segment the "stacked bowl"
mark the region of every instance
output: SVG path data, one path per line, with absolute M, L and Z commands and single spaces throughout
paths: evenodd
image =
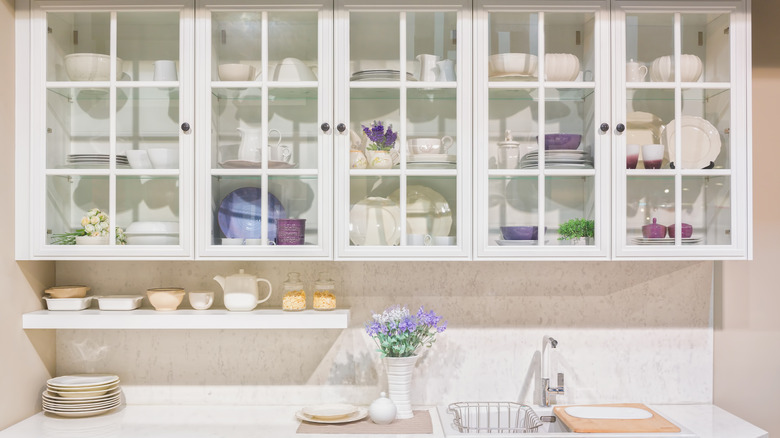
M 42 393 L 42 405 L 45 412 L 65 417 L 87 417 L 102 414 L 116 408 L 121 404 L 122 392 L 119 386 L 119 379 L 117 375 L 94 374 L 82 374 L 78 375 L 69 375 L 53 378 L 47 381 L 47 390 Z

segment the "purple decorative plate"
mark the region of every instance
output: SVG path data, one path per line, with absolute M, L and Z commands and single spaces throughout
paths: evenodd
M 227 238 L 249 238 L 254 239 L 261 238 L 261 222 L 262 218 L 261 199 L 261 188 L 255 187 L 242 187 L 231 192 L 222 200 L 218 212 L 218 223 L 221 230 Z M 268 227 L 268 239 L 274 241 L 277 234 L 276 219 L 287 218 L 285 209 L 277 198 L 272 194 L 268 192 L 268 208 L 269 212 Z

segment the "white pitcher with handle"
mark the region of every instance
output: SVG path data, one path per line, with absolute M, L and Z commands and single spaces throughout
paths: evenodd
M 237 129 L 241 136 L 241 141 L 238 150 L 238 155 L 237 159 L 245 161 L 258 162 L 262 161 L 262 129 L 259 127 L 250 127 L 246 126 L 237 128 Z M 277 144 L 281 141 L 281 133 L 275 129 L 270 129 L 269 135 L 275 131 L 279 137 Z
M 270 298 L 272 291 L 272 284 L 266 279 L 260 278 L 250 274 L 245 274 L 243 269 L 240 269 L 239 273 L 224 277 L 220 275 L 215 276 L 214 280 L 218 282 L 222 288 L 224 293 L 224 303 L 226 308 L 231 311 L 252 311 L 257 305 L 266 301 Z M 268 285 L 268 294 L 263 300 L 259 299 L 258 283 L 263 282 Z
M 425 54 L 419 54 L 416 58 L 420 63 L 420 75 L 418 79 L 421 81 L 435 81 L 438 68 L 437 63 L 440 59 L 439 55 Z

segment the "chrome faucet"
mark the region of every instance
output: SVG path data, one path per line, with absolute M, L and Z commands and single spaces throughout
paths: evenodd
M 549 366 L 549 357 L 545 361 L 548 343 L 552 349 L 557 349 L 558 341 L 551 337 L 545 336 L 543 339 L 543 345 L 541 355 L 541 368 L 540 372 L 542 385 L 541 405 L 547 407 L 551 405 L 550 395 L 564 395 L 564 373 L 557 373 L 557 387 L 550 387 L 550 376 L 546 365 Z

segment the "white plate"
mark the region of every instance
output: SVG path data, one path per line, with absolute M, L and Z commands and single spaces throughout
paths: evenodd
M 56 402 L 51 402 L 44 399 L 42 402 L 42 407 L 52 409 L 63 411 L 79 411 L 101 409 L 116 405 L 116 404 L 121 401 L 121 396 L 116 396 L 112 398 L 104 401 L 88 403 L 71 404 Z
M 398 204 L 389 199 L 380 197 L 368 197 L 353 205 L 350 211 L 350 240 L 357 246 L 372 245 L 394 246 L 400 244 L 401 226 L 400 209 Z
M 675 238 L 634 238 L 633 242 L 638 245 L 675 245 Z M 689 238 L 682 238 L 681 241 L 682 244 L 696 244 L 701 243 L 702 239 L 701 237 L 693 237 Z
M 91 304 L 93 296 L 87 296 L 82 298 L 53 298 L 45 297 L 44 299 L 46 302 L 48 310 L 57 311 L 77 311 L 87 309 Z
M 117 388 L 112 389 L 103 395 L 91 397 L 61 397 L 57 393 L 50 390 L 44 391 L 42 394 L 42 398 L 50 402 L 73 404 L 101 402 L 113 399 L 121 394 L 121 388 L 117 387 Z
M 495 242 L 501 246 L 527 246 L 538 245 L 538 240 L 503 240 L 499 239 Z M 547 241 L 544 242 L 547 243 Z
M 683 144 L 680 168 L 689 169 L 702 169 L 717 159 L 721 149 L 721 140 L 717 129 L 707 120 L 694 116 L 682 116 L 681 123 L 682 128 L 681 139 Z M 674 163 L 676 150 L 675 136 L 677 121 L 673 119 L 666 127 L 662 141 L 668 153 L 668 160 Z
M 626 144 L 636 144 L 640 145 L 649 144 L 659 144 L 661 140 L 661 134 L 663 130 L 663 123 L 661 119 L 652 113 L 638 111 L 627 114 L 627 139 Z
M 227 160 L 219 163 L 221 167 L 231 169 L 231 168 L 236 169 L 261 168 L 262 162 L 242 160 Z M 295 168 L 298 164 L 293 162 L 276 161 L 268 160 L 268 169 L 280 169 Z
M 93 416 L 103 414 L 115 409 L 121 405 L 119 401 L 116 405 L 109 408 L 99 409 L 100 410 L 80 411 L 76 412 L 62 411 L 44 408 L 43 410 L 48 413 L 54 414 L 59 416 L 66 417 L 77 418 Z
M 350 404 L 324 404 L 322 405 L 308 406 L 303 408 L 301 411 L 304 415 L 320 420 L 327 420 L 340 419 L 353 414 L 359 409 L 355 406 Z
M 407 163 L 422 162 L 438 162 L 455 163 L 457 158 L 456 155 L 440 154 L 407 154 Z
M 432 236 L 449 236 L 453 221 L 451 208 L 443 195 L 428 187 L 417 185 L 409 185 L 407 189 L 407 233 L 418 234 L 428 234 Z M 400 189 L 395 191 L 390 195 L 390 199 L 394 202 L 400 204 Z
M 299 420 L 316 423 L 331 424 L 345 423 L 352 422 L 360 420 L 364 418 L 368 415 L 368 409 L 364 407 L 359 407 L 356 412 L 352 414 L 342 418 L 330 420 L 322 420 L 312 417 L 308 416 L 301 411 L 296 412 L 296 416 Z
M 47 380 L 47 385 L 55 385 L 61 387 L 77 387 L 90 386 L 107 385 L 119 381 L 119 377 L 116 375 L 100 374 L 78 374 L 74 375 L 66 375 L 57 377 Z
M 69 386 L 64 387 L 51 384 L 47 386 L 50 391 L 54 391 L 58 392 L 65 391 L 73 392 L 86 391 L 109 390 L 117 387 L 119 383 L 119 379 L 111 383 L 106 384 L 87 386 L 81 386 L 77 387 Z

